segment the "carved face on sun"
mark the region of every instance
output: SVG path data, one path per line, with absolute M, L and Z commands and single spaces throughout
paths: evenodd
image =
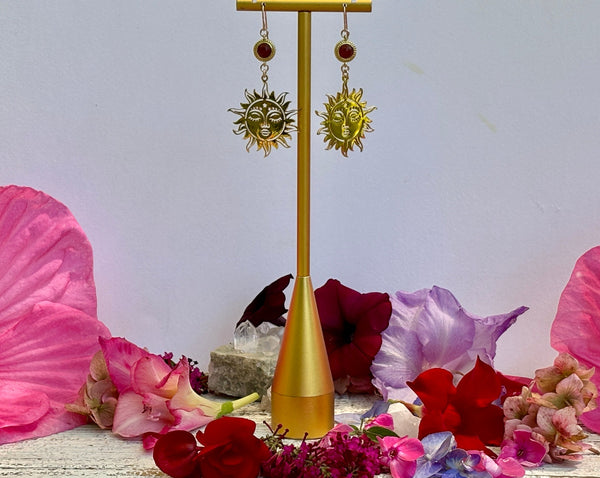
M 347 91 L 338 92 L 335 97 L 328 94 L 328 102 L 324 104 L 327 110 L 321 113 L 315 112 L 324 120 L 320 123 L 322 127 L 318 130 L 317 134 L 325 134 L 324 142 L 328 143 L 326 149 L 330 149 L 334 146 L 336 150 L 340 149 L 343 155 L 347 157 L 348 150 L 352 151 L 355 144 L 361 151 L 363 150 L 362 138 L 366 137 L 364 133 L 373 131 L 367 114 L 373 111 L 375 107 L 366 108 L 366 102 L 361 101 L 363 92 L 361 88 L 357 91 L 353 89 L 351 93 Z
M 277 149 L 280 145 L 289 149 L 288 141 L 291 132 L 297 130 L 292 117 L 296 112 L 287 110 L 290 103 L 285 101 L 287 93 L 283 93 L 277 97 L 272 93 L 264 91 L 260 94 L 255 91 L 251 94 L 247 89 L 244 94 L 248 103 L 241 103 L 241 109 L 228 110 L 240 116 L 233 124 L 238 126 L 234 133 L 238 135 L 243 134 L 248 141 L 246 148 L 248 152 L 252 146 L 257 145 L 257 150 L 263 150 L 266 158 L 273 146 Z

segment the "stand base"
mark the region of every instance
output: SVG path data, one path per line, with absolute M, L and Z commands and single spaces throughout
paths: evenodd
M 334 393 L 328 393 L 324 395 L 312 397 L 297 397 L 287 396 L 272 392 L 271 426 L 274 430 L 280 423 L 289 430 L 285 438 L 298 439 L 303 439 L 308 431 L 307 439 L 315 439 L 320 438 L 326 434 L 334 425 L 333 417 L 334 415 Z

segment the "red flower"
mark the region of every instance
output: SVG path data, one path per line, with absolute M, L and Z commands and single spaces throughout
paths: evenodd
M 451 372 L 438 368 L 430 369 L 422 373 L 412 382 L 406 382 L 419 397 L 423 403 L 423 416 L 420 423 L 419 432 L 420 439 L 432 433 L 448 430 L 454 434 L 458 447 L 467 450 L 482 450 L 488 452 L 485 445 L 498 446 L 502 443 L 504 430 L 503 411 L 501 407 L 491 404 L 500 397 L 502 389 L 500 378 L 492 368 L 478 358 L 475 367 L 463 377 L 455 388 L 453 384 L 453 376 Z
M 174 478 L 256 478 L 259 474 L 261 463 L 267 460 L 271 455 L 269 449 L 262 440 L 254 436 L 255 423 L 247 419 L 236 417 L 223 417 L 209 423 L 206 427 L 204 432 L 199 431 L 195 436 L 202 446 L 198 446 L 196 440 L 192 434 L 181 430 L 172 431 L 160 437 L 155 445 L 153 455 L 156 464 L 164 472 Z
M 259 473 L 261 463 L 270 457 L 270 451 L 263 441 L 254 436 L 256 424 L 251 420 L 233 417 L 223 417 L 208 424 L 204 432 L 197 432 L 197 440 L 205 447 L 200 450 L 200 469 L 204 478 L 256 478 Z
M 370 369 L 373 360 L 380 348 L 382 341 L 381 334 L 388 326 L 392 309 L 388 294 L 376 292 L 362 294 L 343 285 L 338 280 L 330 279 L 325 285 L 314 291 L 332 374 L 337 390 L 343 392 L 347 390 L 356 393 L 370 392 L 372 388 L 371 382 L 372 376 Z

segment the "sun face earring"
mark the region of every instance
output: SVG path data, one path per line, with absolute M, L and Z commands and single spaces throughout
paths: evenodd
M 327 94 L 328 102 L 324 104 L 326 111 L 322 112 L 315 111 L 317 115 L 322 118 L 321 127 L 316 133 L 325 135 L 324 142 L 328 143 L 326 149 L 334 148 L 341 151 L 342 155 L 347 157 L 348 151 L 352 151 L 355 144 L 362 152 L 363 148 L 362 140 L 367 132 L 372 132 L 371 120 L 367 115 L 377 108 L 372 106 L 367 108 L 366 102 L 362 101 L 363 89 L 349 91 L 348 87 L 349 71 L 348 63 L 356 57 L 357 48 L 349 39 L 349 33 L 347 21 L 346 3 L 343 7 L 344 27 L 341 33 L 342 39 L 335 45 L 334 52 L 335 56 L 342 64 L 341 68 L 342 76 L 342 89 L 334 96 Z
M 268 83 L 268 62 L 275 56 L 275 47 L 268 37 L 268 29 L 265 3 L 262 3 L 262 28 L 259 33 L 261 37 L 255 44 L 253 49 L 255 57 L 261 62 L 260 66 L 262 85 L 261 93 L 245 91 L 246 102 L 242 102 L 239 109 L 232 108 L 228 110 L 240 116 L 234 123 L 238 128 L 232 131 L 237 135 L 242 135 L 247 142 L 246 149 L 248 153 L 255 144 L 258 151 L 263 150 L 265 157 L 269 155 L 273 147 L 277 149 L 280 145 L 286 148 L 290 147 L 286 140 L 291 138 L 290 133 L 296 130 L 293 117 L 297 111 L 288 109 L 290 102 L 286 100 L 287 92 L 277 95 L 273 92 L 269 92 Z

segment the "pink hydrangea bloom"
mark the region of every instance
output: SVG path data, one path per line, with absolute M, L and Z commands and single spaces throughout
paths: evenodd
M 81 384 L 85 381 L 92 356 L 99 349 L 98 336 L 109 337 L 109 331 L 96 317 L 96 296 L 92 268 L 93 263 L 91 246 L 78 223 L 65 206 L 43 193 L 26 187 L 9 186 L 0 188 L 0 305 L 0 444 L 44 436 L 73 428 L 86 422 L 86 417 L 65 410 L 65 405 L 76 398 Z

